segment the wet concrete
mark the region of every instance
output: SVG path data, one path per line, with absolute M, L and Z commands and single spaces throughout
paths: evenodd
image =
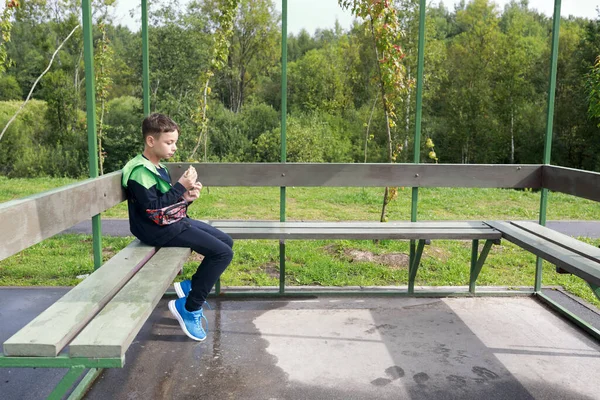
M 532 298 L 465 298 L 443 299 L 367 297 L 316 297 L 307 299 L 257 300 L 212 300 L 213 311 L 206 311 L 209 322 L 209 335 L 205 343 L 194 342 L 185 337 L 167 309 L 167 299 L 162 300 L 128 351 L 125 368 L 106 370 L 85 398 L 92 399 L 444 399 L 597 399 L 597 380 L 600 367 L 600 345 Z M 59 289 L 48 295 L 37 289 L 23 294 L 22 290 L 0 289 L 0 339 L 4 340 L 14 324 L 33 318 L 39 311 L 42 295 L 48 303 Z M 39 386 L 52 387 L 53 375 L 44 375 L 48 370 L 0 369 L 0 397 L 10 399 L 39 399 L 44 392 Z M 14 306 L 21 297 L 27 297 L 26 304 Z

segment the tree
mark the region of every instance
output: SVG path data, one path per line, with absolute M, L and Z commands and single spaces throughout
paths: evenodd
M 229 109 L 237 113 L 241 110 L 245 101 L 252 94 L 259 75 L 265 70 L 275 65 L 279 62 L 278 52 L 272 51 L 278 46 L 279 32 L 278 24 L 280 17 L 275 8 L 273 0 L 240 0 L 236 11 L 232 29 L 231 44 L 228 49 L 227 60 L 217 77 L 218 82 L 215 86 L 215 92 Z M 206 0 L 206 6 L 213 7 L 214 0 Z
M 498 122 L 494 116 L 493 97 L 494 67 L 498 59 L 498 52 L 501 42 L 498 13 L 495 4 L 485 0 L 474 0 L 463 9 L 459 9 L 456 14 L 456 22 L 460 32 L 448 42 L 448 67 L 449 73 L 440 93 L 444 97 L 442 111 L 445 122 L 446 134 L 438 138 L 437 144 L 444 149 L 445 158 L 448 162 L 479 163 L 493 162 L 497 157 L 498 147 Z
M 388 161 L 393 163 L 396 159 L 401 147 L 398 143 L 394 145 L 391 131 L 397 124 L 397 119 L 395 111 L 395 101 L 400 98 L 412 83 L 407 79 L 405 66 L 402 61 L 405 55 L 400 45 L 400 38 L 403 33 L 399 24 L 396 10 L 393 5 L 393 1 L 347 0 L 337 0 L 342 8 L 351 8 L 354 15 L 367 21 L 368 27 L 374 39 L 374 43 L 382 104 L 386 121 Z M 397 196 L 397 188 L 389 188 L 385 188 L 381 217 L 382 222 L 387 219 L 385 213 L 387 204 Z
M 527 10 L 526 2 L 518 3 L 513 1 L 505 7 L 499 26 L 503 32 L 500 41 L 495 64 L 496 70 L 493 74 L 494 78 L 494 97 L 501 135 L 501 149 L 509 148 L 509 155 L 506 160 L 511 163 L 520 162 L 516 157 L 517 148 L 522 149 L 517 143 L 523 141 L 523 136 L 531 134 L 540 127 L 535 125 L 531 119 L 524 120 L 522 113 L 526 104 L 534 99 L 540 99 L 532 102 L 538 104 L 543 102 L 544 92 L 538 92 L 532 80 L 533 71 L 541 61 L 547 44 L 541 26 L 535 23 L 535 15 Z M 499 155 L 499 159 L 503 161 L 503 156 Z M 500 153 L 505 154 L 506 149 Z

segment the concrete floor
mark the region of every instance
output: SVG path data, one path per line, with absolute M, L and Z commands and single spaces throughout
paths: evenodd
M 319 297 L 300 300 L 212 300 L 213 311 L 206 311 L 209 322 L 209 337 L 204 343 L 193 342 L 184 336 L 162 300 L 128 351 L 125 368 L 106 370 L 87 395 L 87 399 L 455 399 L 600 399 L 597 383 L 600 376 L 600 345 L 531 297 L 495 298 L 451 298 L 445 299 L 362 297 Z M 0 340 L 4 340 L 57 297 L 62 289 L 0 289 Z M 0 369 L 0 399 L 42 399 L 65 370 Z

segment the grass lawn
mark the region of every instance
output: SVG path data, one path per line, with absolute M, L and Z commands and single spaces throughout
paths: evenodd
M 409 244 L 404 241 L 338 241 L 287 241 L 286 281 L 288 285 L 406 285 L 408 280 L 407 257 Z M 84 235 L 60 235 L 46 240 L 0 262 L 0 286 L 52 285 L 76 285 L 80 280 L 76 277 L 93 271 L 91 237 Z M 426 188 L 419 191 L 419 220 L 488 219 L 537 219 L 540 193 L 503 189 Z M 378 220 L 382 196 L 382 188 L 287 188 L 287 220 Z M 190 216 L 199 219 L 279 219 L 279 188 L 221 188 L 204 189 L 203 196 L 190 207 Z M 222 278 L 222 285 L 278 286 L 278 241 L 241 240 L 236 242 L 234 260 Z M 416 285 L 468 285 L 471 244 L 466 241 L 433 241 L 431 246 L 426 246 Z M 478 280 L 479 285 L 533 286 L 535 256 L 503 240 L 502 245 L 493 247 Z M 547 219 L 600 220 L 600 208 L 595 202 L 551 192 Z M 9 179 L 0 177 L 0 203 L 74 182 L 68 179 Z M 600 305 L 585 282 L 574 276 L 556 274 L 552 265 L 544 264 L 543 285 L 558 285 L 596 305 Z M 406 187 L 388 208 L 389 220 L 410 220 L 411 191 Z M 105 260 L 127 245 L 133 238 L 104 237 L 103 242 Z M 103 213 L 104 218 L 127 218 L 125 203 Z M 193 255 L 185 266 L 185 277 L 191 276 L 199 261 Z M 600 244 L 600 240 L 581 239 L 595 245 Z

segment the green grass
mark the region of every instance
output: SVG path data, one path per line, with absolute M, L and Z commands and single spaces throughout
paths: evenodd
M 376 261 L 356 261 L 348 254 L 352 251 L 361 251 L 371 255 L 408 254 L 408 243 L 404 241 L 381 241 L 376 244 L 370 241 L 288 241 L 286 247 L 286 281 L 288 285 L 348 286 L 353 285 L 406 285 L 408 278 L 407 264 L 389 265 Z M 48 239 L 0 262 L 0 286 L 56 285 L 74 285 L 79 281 L 76 277 L 93 271 L 91 237 L 83 235 L 64 235 Z M 539 193 L 504 189 L 424 188 L 419 191 L 419 219 L 536 219 L 539 207 Z M 287 220 L 378 220 L 382 197 L 382 188 L 287 188 Z M 199 219 L 279 219 L 279 188 L 239 188 L 206 188 L 201 198 L 190 207 L 190 216 Z M 222 277 L 222 285 L 277 286 L 279 261 L 278 241 L 238 240 L 234 260 Z M 468 285 L 471 245 L 464 241 L 434 241 L 431 246 L 426 246 L 415 284 L 432 286 L 451 285 Z M 478 285 L 533 286 L 536 257 L 504 240 L 501 246 L 494 246 L 478 279 Z M 551 192 L 547 219 L 600 220 L 600 208 L 595 202 Z M 0 203 L 74 182 L 68 179 L 9 179 L 0 177 Z M 596 305 L 600 304 L 584 281 L 574 276 L 555 274 L 554 266 L 544 263 L 543 285 L 558 285 Z M 410 220 L 410 189 L 405 188 L 388 208 L 389 220 Z M 126 245 L 133 239 L 105 237 L 103 241 L 105 260 Z M 103 213 L 104 217 L 127 218 L 126 204 L 121 204 Z M 185 277 L 191 277 L 199 262 L 191 260 L 184 267 Z M 580 239 L 598 246 L 600 240 Z
M 339 240 L 335 241 L 288 241 L 286 245 L 286 283 L 290 286 L 314 285 L 321 286 L 365 286 L 406 285 L 408 280 L 408 269 L 405 262 L 391 264 L 374 261 L 356 261 L 349 252 L 356 252 L 371 255 L 408 254 L 408 242 L 387 240 L 376 243 L 368 241 Z M 27 286 L 34 285 L 51 286 L 74 285 L 79 282 L 77 276 L 93 272 L 91 235 L 61 235 L 46 240 L 0 262 L 0 286 Z M 278 272 L 279 268 L 278 242 L 263 240 L 238 240 L 235 245 L 235 256 L 231 265 L 222 276 L 222 284 L 226 286 L 277 286 L 279 282 Z M 454 285 L 468 285 L 471 247 L 469 241 L 444 241 L 440 240 L 425 248 L 415 285 L 437 286 Z M 493 246 L 476 284 L 483 286 L 533 286 L 535 267 L 535 256 L 504 240 L 500 246 Z M 557 274 L 553 265 L 544 262 L 543 285 L 560 285 L 570 292 L 596 305 L 600 304 L 584 281 L 574 276 Z M 133 238 L 103 237 L 103 257 L 105 261 L 129 243 Z M 191 277 L 198 265 L 198 261 L 190 259 L 185 265 L 182 279 Z M 598 245 L 600 240 L 581 239 L 591 244 Z

